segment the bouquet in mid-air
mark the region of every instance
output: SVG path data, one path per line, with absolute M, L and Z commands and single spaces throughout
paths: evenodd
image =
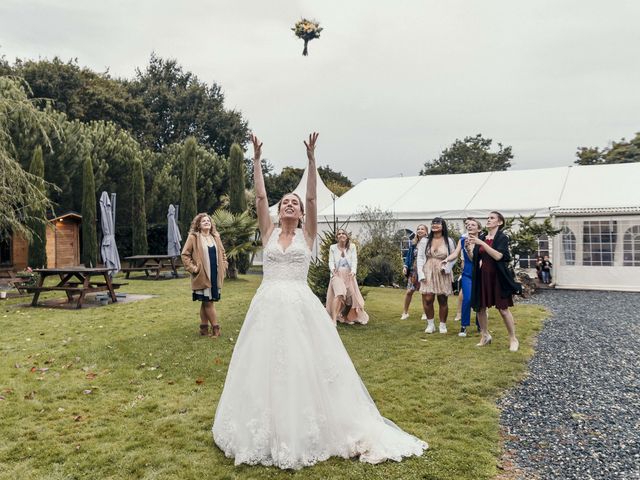
M 320 37 L 320 34 L 323 29 L 317 21 L 309 20 L 303 18 L 295 24 L 292 30 L 298 38 L 304 40 L 304 46 L 303 55 L 306 56 L 308 55 L 308 43 L 309 41 Z

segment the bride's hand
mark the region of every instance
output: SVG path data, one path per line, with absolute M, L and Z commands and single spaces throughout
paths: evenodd
M 263 144 L 259 141 L 258 137 L 252 134 L 250 138 L 252 142 L 254 151 L 254 162 L 259 161 L 261 157 L 261 149 Z
M 313 132 L 313 133 L 309 135 L 308 142 L 304 140 L 304 143 L 306 147 L 307 156 L 310 162 L 311 161 L 315 161 L 315 145 L 319 134 L 315 132 Z

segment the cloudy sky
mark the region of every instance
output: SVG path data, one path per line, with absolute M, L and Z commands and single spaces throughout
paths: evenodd
M 508 0 L 272 0 L 182 0 L 0 0 L 0 54 L 8 58 L 77 58 L 79 64 L 120 77 L 133 77 L 136 67 L 145 67 L 152 51 L 163 57 L 174 58 L 204 81 L 222 85 L 228 106 L 241 110 L 255 133 L 264 141 L 264 153 L 278 169 L 286 165 L 305 166 L 303 139 L 308 131 L 319 130 L 318 163 L 343 172 L 355 182 L 365 178 L 417 174 L 425 161 L 433 159 L 456 139 L 479 133 L 514 148 L 513 169 L 570 165 L 575 159 L 576 146 L 601 146 L 640 131 L 640 3 L 636 0 L 539 0 L 532 2 Z M 301 56 L 303 45 L 289 29 L 302 16 L 319 20 L 324 28 L 321 38 L 310 43 L 310 56 Z

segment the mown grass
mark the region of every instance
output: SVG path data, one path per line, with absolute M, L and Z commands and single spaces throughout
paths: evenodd
M 210 429 L 236 336 L 260 277 L 251 275 L 225 284 L 222 302 L 218 304 L 224 335 L 217 340 L 197 336 L 197 304 L 191 302 L 188 279 L 158 281 L 130 280 L 124 292 L 156 294 L 152 299 L 79 311 L 21 306 L 28 298 L 10 299 L 0 305 L 0 478 L 23 479 L 304 479 L 480 479 L 494 477 L 501 449 L 495 399 L 523 376 L 535 336 L 546 313 L 540 306 L 519 306 L 514 309 L 521 346 L 519 353 L 508 353 L 505 331 L 494 313 L 491 321 L 495 344 L 484 349 L 474 347 L 479 337 L 459 338 L 451 320 L 448 335 L 425 335 L 415 299 L 410 320 L 399 321 L 403 291 L 377 288 L 369 290 L 366 307 L 372 319 L 368 326 L 339 326 L 339 332 L 359 372 L 382 413 L 404 429 L 428 441 L 431 447 L 422 457 L 372 466 L 354 460 L 334 459 L 297 472 L 264 467 L 235 466 L 213 444 Z

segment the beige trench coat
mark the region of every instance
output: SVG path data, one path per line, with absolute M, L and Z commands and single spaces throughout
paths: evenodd
M 211 288 L 211 282 L 206 273 L 206 269 L 203 268 L 204 258 L 200 233 L 190 233 L 181 253 L 182 260 L 185 270 L 191 274 L 191 284 L 192 290 L 202 290 L 206 288 Z M 214 232 L 213 235 L 216 247 L 217 265 L 217 280 L 218 288 L 222 288 L 223 282 L 228 265 L 225 251 L 218 232 Z

